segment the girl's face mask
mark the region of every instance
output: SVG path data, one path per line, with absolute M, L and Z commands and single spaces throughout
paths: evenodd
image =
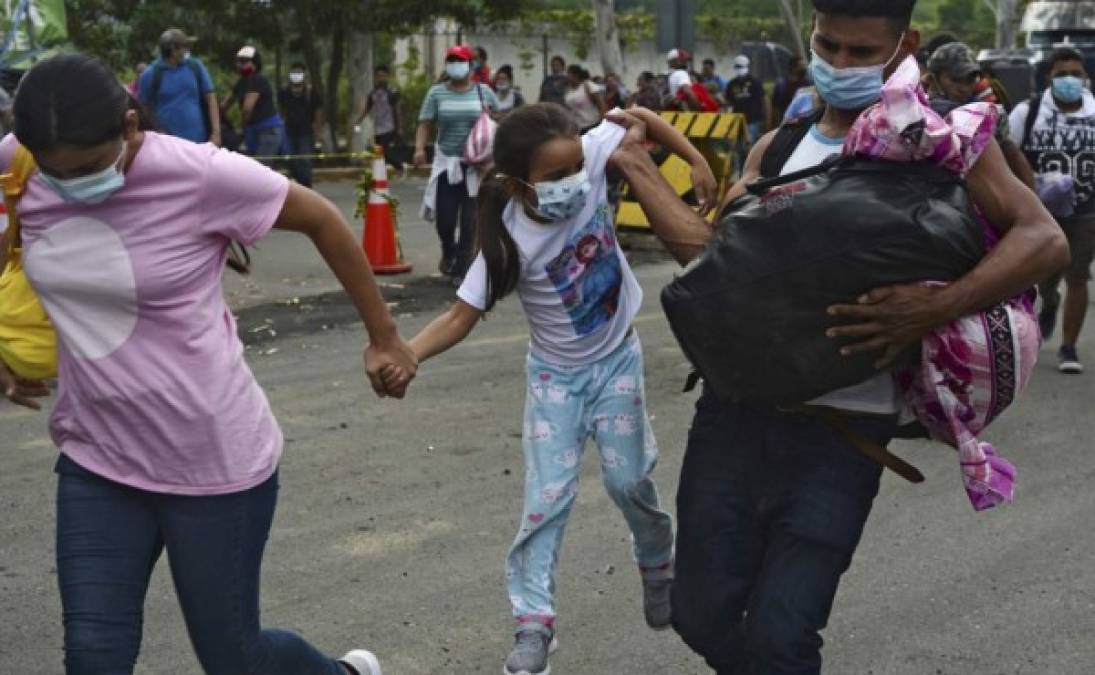
M 538 205 L 534 210 L 538 215 L 551 222 L 556 222 L 573 218 L 579 214 L 585 206 L 592 188 L 586 169 L 583 168 L 576 173 L 556 181 L 542 181 L 529 186 L 536 191 Z

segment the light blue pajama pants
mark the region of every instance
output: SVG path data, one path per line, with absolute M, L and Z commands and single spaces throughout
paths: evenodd
M 536 624 L 550 630 L 556 616 L 553 600 L 555 571 L 564 530 L 577 493 L 580 465 L 586 441 L 592 437 L 600 452 L 602 475 L 607 494 L 621 510 L 632 533 L 635 558 L 644 575 L 652 579 L 670 574 L 673 554 L 673 526 L 671 517 L 660 508 L 656 487 L 650 476 L 656 464 L 658 451 L 645 409 L 642 347 L 638 339 L 633 333 L 611 354 L 593 364 L 576 367 L 560 367 L 546 363 L 530 355 L 527 362 L 528 382 L 523 439 L 526 468 L 526 488 L 523 518 L 506 564 L 507 585 L 514 615 L 521 624 Z

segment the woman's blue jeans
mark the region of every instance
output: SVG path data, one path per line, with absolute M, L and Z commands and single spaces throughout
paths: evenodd
M 262 629 L 259 622 L 260 566 L 275 507 L 278 487 L 277 474 L 252 489 L 232 494 L 194 497 L 151 493 L 124 486 L 94 475 L 62 455 L 57 463 L 57 568 L 63 611 L 66 672 L 70 675 L 128 675 L 133 673 L 142 637 L 143 607 L 151 572 L 162 551 L 166 548 L 176 590 L 190 637 L 204 672 L 213 675 L 344 675 L 342 667 L 293 633 Z

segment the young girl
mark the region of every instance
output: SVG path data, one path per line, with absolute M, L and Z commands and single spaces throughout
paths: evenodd
M 549 673 L 548 656 L 555 646 L 554 574 L 561 538 L 576 494 L 580 459 L 586 439 L 592 437 L 600 451 L 605 487 L 628 521 L 643 582 L 646 621 L 657 630 L 669 626 L 669 589 L 672 577 L 673 533 L 671 517 L 661 509 L 651 474 L 658 451 L 646 417 L 641 346 L 631 324 L 642 303 L 642 292 L 616 240 L 606 196 L 605 167 L 628 130 L 608 120 L 581 138 L 571 113 L 557 104 L 537 104 L 514 111 L 500 124 L 493 149 L 497 172 L 485 183 L 479 197 L 480 252 L 459 289 L 457 303 L 410 342 L 420 361 L 441 353 L 463 340 L 495 302 L 516 290 L 531 328 L 523 444 L 527 467 L 525 504 L 521 525 L 507 561 L 507 586 L 517 624 L 516 644 L 504 667 L 509 675 Z M 699 194 L 714 196 L 715 181 L 703 157 L 686 139 L 648 110 L 633 111 L 649 128 L 650 137 L 691 162 Z
M 248 367 L 220 283 L 231 240 L 250 245 L 275 228 L 299 232 L 311 238 L 358 308 L 372 344 L 366 349 L 367 369 L 378 392 L 386 393 L 378 375 L 385 364 L 401 371 L 390 392 L 399 396 L 416 367 L 411 351 L 398 335 L 366 261 L 337 208 L 323 198 L 243 156 L 143 129 L 127 93 L 107 66 L 89 57 L 70 53 L 40 62 L 25 75 L 14 101 L 15 134 L 0 142 L 0 171 L 8 169 L 20 143 L 32 154 L 38 167 L 17 205 L 25 273 L 51 318 L 58 337 L 59 387 L 49 429 L 59 448 L 56 538 L 57 569 L 63 614 L 66 673 L 133 673 L 141 639 L 143 606 L 152 569 L 166 549 L 179 602 L 201 667 L 207 673 L 264 673 L 270 675 L 381 675 L 374 655 L 358 649 L 335 661 L 292 632 L 261 629 L 259 614 L 260 567 L 276 504 L 282 435 L 265 395 Z M 43 393 L 42 383 L 18 381 L 0 362 L 0 383 L 9 400 L 34 407 L 29 397 Z

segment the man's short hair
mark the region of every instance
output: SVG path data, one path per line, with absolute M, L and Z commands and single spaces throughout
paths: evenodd
M 888 19 L 898 33 L 909 29 L 916 0 L 812 0 L 815 11 L 821 13 L 838 16 L 845 16 L 869 18 L 879 17 Z
M 1075 48 L 1067 46 L 1063 46 L 1055 49 L 1052 53 L 1049 64 L 1050 68 L 1054 67 L 1058 63 L 1068 61 L 1079 61 L 1081 64 L 1085 62 L 1083 54 Z
M 706 66 L 708 65 L 715 66 L 715 62 L 712 58 L 707 58 L 703 60 L 703 65 Z
M 383 64 L 376 66 L 375 71 L 376 73 L 382 72 L 386 74 L 390 74 L 390 69 L 386 64 Z
M 306 71 L 307 69 L 305 64 L 300 62 L 295 62 L 290 65 L 289 70 L 295 70 Z

